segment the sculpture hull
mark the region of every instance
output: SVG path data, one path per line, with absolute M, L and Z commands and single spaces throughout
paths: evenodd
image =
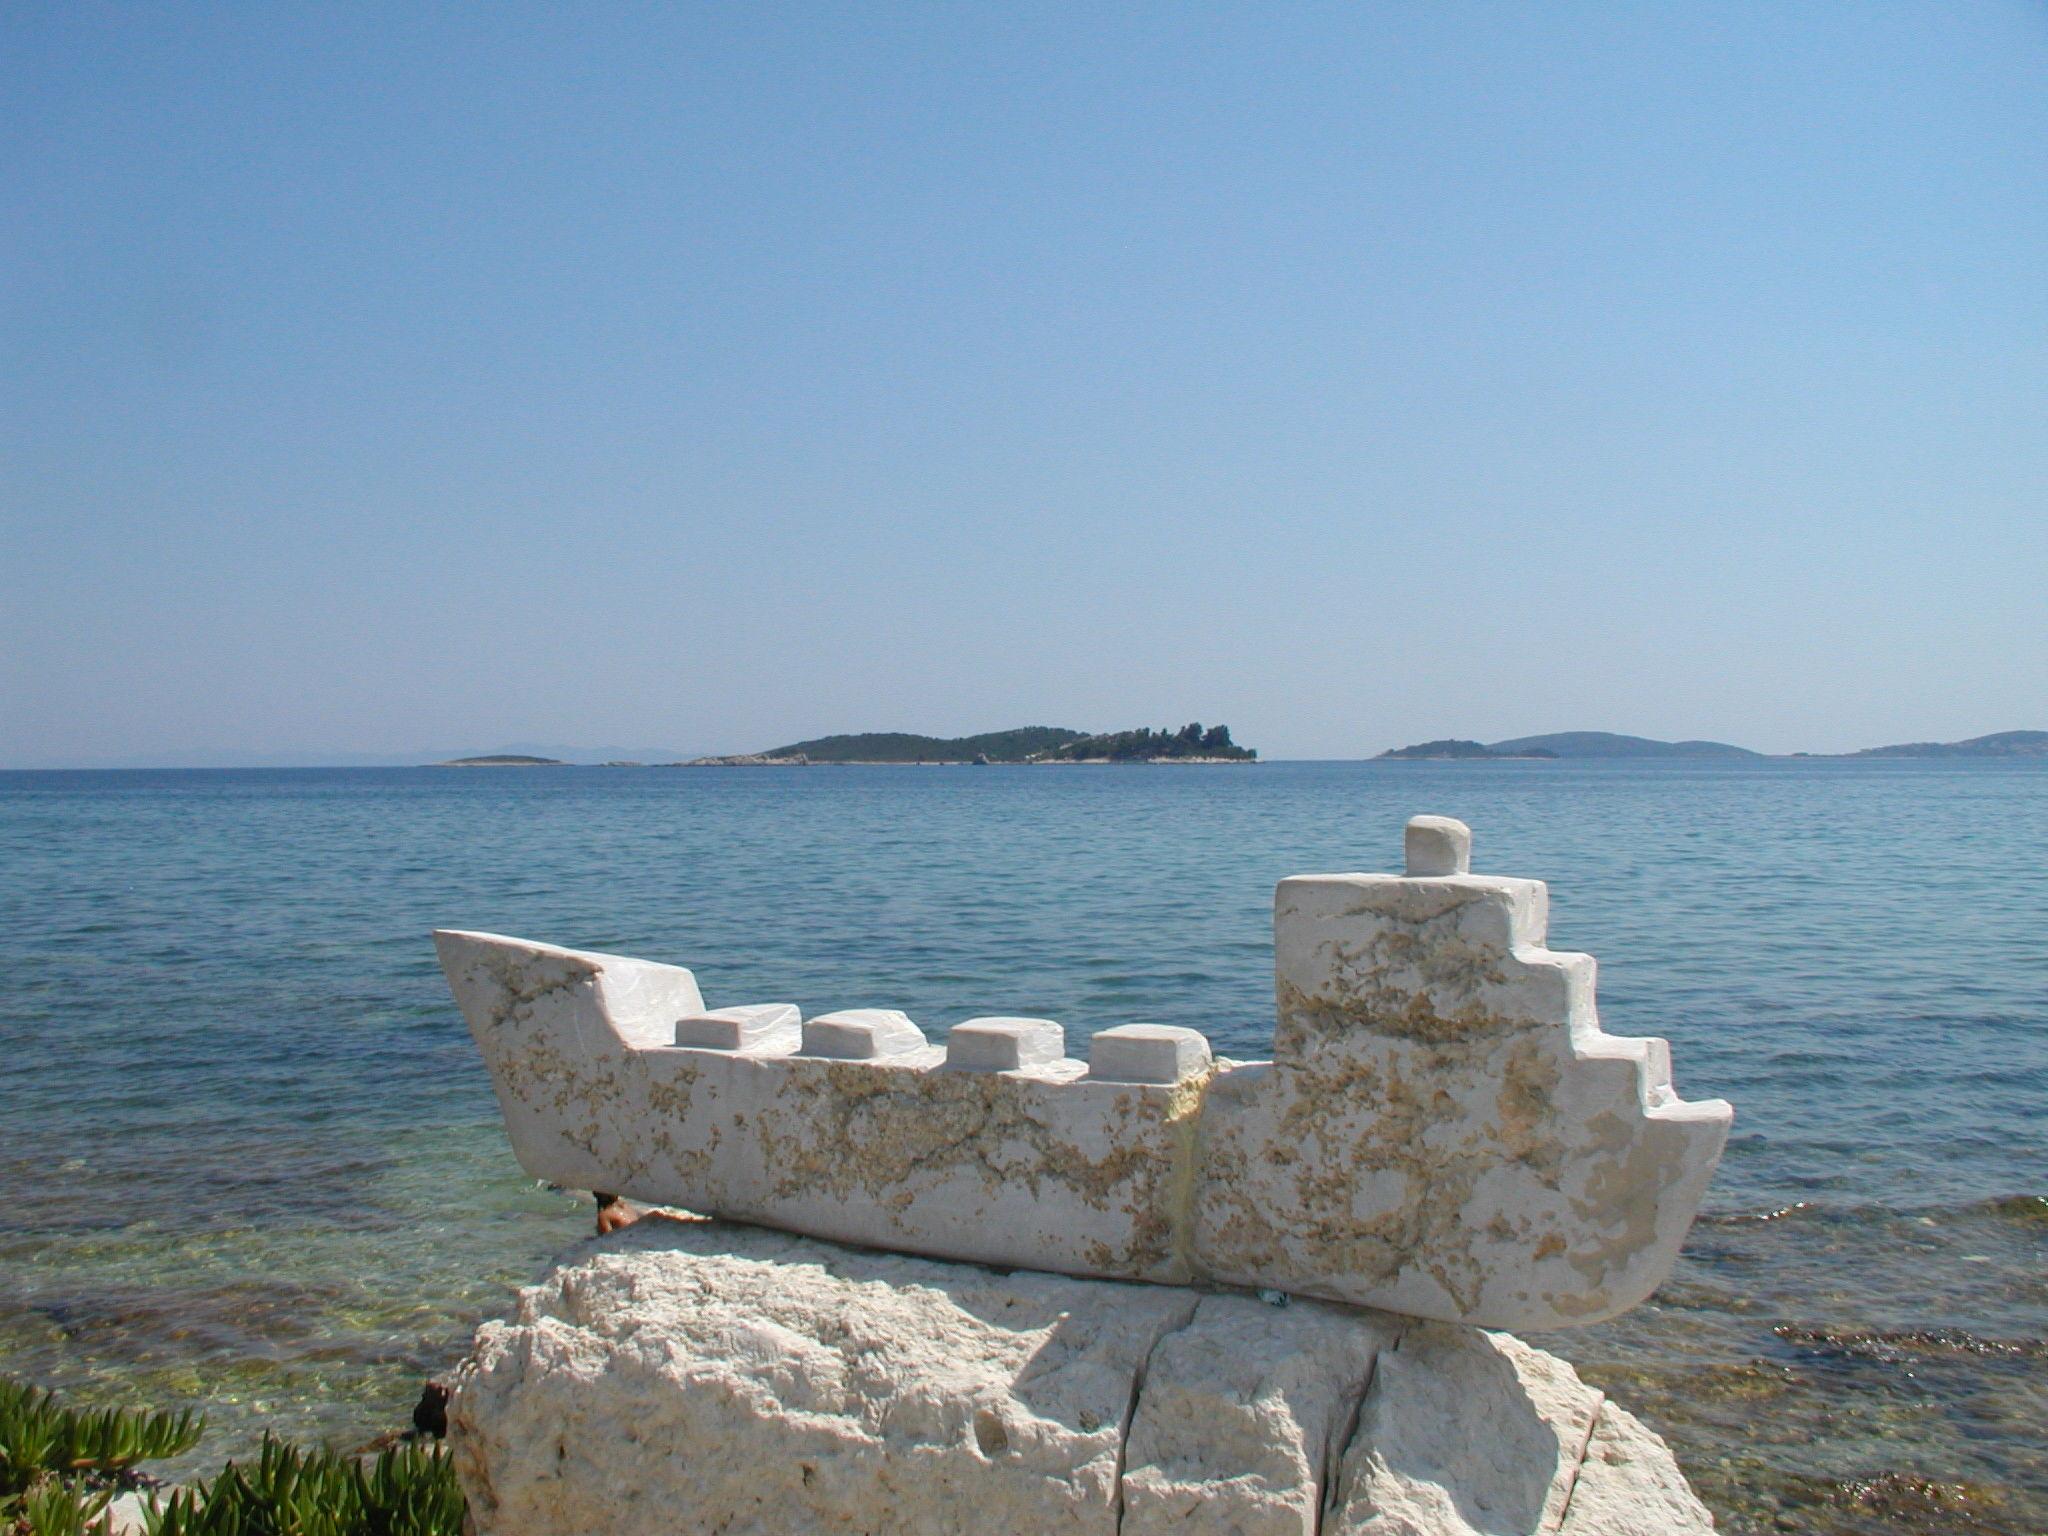
M 1085 1275 L 1265 1287 L 1447 1321 L 1514 1329 L 1568 1328 L 1609 1318 L 1642 1300 L 1667 1275 L 1721 1152 L 1733 1113 L 1724 1102 L 1684 1103 L 1671 1090 L 1665 1043 L 1603 1035 L 1594 1016 L 1592 959 L 1542 949 L 1546 896 L 1541 883 L 1458 874 L 1304 876 L 1281 883 L 1275 904 L 1279 1021 L 1271 1063 L 1212 1062 L 1191 1031 L 1125 1029 L 1098 1036 L 1088 1064 L 1059 1055 L 1057 1026 L 1030 1020 L 976 1020 L 936 1048 L 899 1014 L 832 1014 L 797 1027 L 793 1008 L 707 1014 L 689 970 L 474 932 L 437 933 L 441 961 L 492 1076 L 516 1155 L 535 1177 L 837 1240 L 929 1255 Z

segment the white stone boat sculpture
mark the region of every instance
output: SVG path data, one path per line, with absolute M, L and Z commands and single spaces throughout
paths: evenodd
M 1664 1040 L 1607 1036 L 1597 1025 L 1592 957 L 1544 949 L 1548 892 L 1540 881 L 1469 874 L 1470 831 L 1453 820 L 1422 816 L 1407 826 L 1407 874 L 1301 875 L 1279 883 L 1275 905 L 1277 1026 L 1271 1063 L 1221 1060 L 1195 1030 L 1134 1023 L 1094 1035 L 1086 1062 L 1065 1057 L 1062 1028 L 1047 1019 L 971 1019 L 934 1046 L 903 1013 L 865 1008 L 804 1019 L 789 1003 L 707 1009 L 689 969 L 481 933 L 437 932 L 440 959 L 492 1077 L 518 1161 L 534 1177 L 824 1238 L 954 1259 L 1102 1277 L 1270 1288 L 1433 1319 L 1519 1330 L 1591 1325 L 1639 1303 L 1667 1276 L 1726 1142 L 1731 1106 L 1676 1097 Z

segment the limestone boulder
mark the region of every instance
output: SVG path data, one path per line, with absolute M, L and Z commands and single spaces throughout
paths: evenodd
M 1351 1433 L 1380 1352 L 1401 1337 L 1397 1319 L 1300 1300 L 1279 1307 L 1246 1295 L 1204 1295 L 1188 1324 L 1161 1339 L 1147 1364 L 1127 1440 L 1122 1485 L 1122 1536 L 1156 1536 L 1196 1530 L 1225 1531 L 1250 1536 L 1298 1536 L 1316 1531 L 1331 1472 Z
M 1274 1536 L 1327 1532 L 1603 1536 L 1712 1530 L 1663 1444 L 1551 1357 L 1504 1336 L 1327 1304 L 994 1269 L 873 1251 L 721 1221 L 650 1219 L 573 1252 L 521 1296 L 511 1317 L 482 1327 L 449 1405 L 451 1442 L 479 1536 L 688 1533 L 1203 1533 Z
M 1338 1515 L 1329 1528 L 1333 1536 L 1490 1536 L 1497 1532 L 1556 1532 L 1563 1522 L 1603 1396 L 1583 1383 L 1567 1363 L 1507 1335 L 1439 1324 L 1416 1324 L 1380 1361 L 1341 1469 Z
M 1666 1532 L 1711 1529 L 1712 1517 L 1692 1491 L 1661 1438 L 1610 1399 L 1602 1403 L 1561 1529 L 1561 1536 L 1656 1536 Z

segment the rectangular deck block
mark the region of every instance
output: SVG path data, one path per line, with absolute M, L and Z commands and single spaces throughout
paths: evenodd
M 1403 837 L 1407 877 L 1440 877 L 1467 874 L 1470 869 L 1472 834 L 1465 824 L 1451 818 L 1436 816 L 1416 816 L 1407 823 Z
M 856 1009 L 825 1014 L 804 1022 L 801 1028 L 801 1054 L 841 1060 L 869 1060 L 906 1054 L 924 1049 L 927 1043 L 922 1031 L 904 1014 L 896 1010 Z
M 1060 1061 L 1064 1055 L 1064 1030 L 1056 1021 L 1016 1017 L 985 1017 L 967 1020 L 953 1028 L 948 1035 L 946 1065 L 962 1070 L 1001 1072 Z
M 1098 1033 L 1090 1040 L 1089 1075 L 1094 1080 L 1131 1083 L 1174 1084 L 1207 1072 L 1212 1059 L 1210 1045 L 1200 1032 L 1182 1027 L 1148 1024 L 1121 1025 Z
M 680 1017 L 675 1024 L 675 1046 L 732 1051 L 795 1050 L 801 1042 L 801 1014 L 794 1004 L 767 1004 L 724 1008 Z

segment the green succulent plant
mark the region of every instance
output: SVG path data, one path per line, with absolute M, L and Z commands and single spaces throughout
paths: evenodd
M 115 1475 L 131 1470 L 138 1462 L 181 1455 L 196 1446 L 204 1426 L 192 1412 L 147 1413 L 121 1409 L 82 1411 L 60 1407 L 52 1394 L 23 1384 L 0 1380 L 0 1493 L 19 1495 L 48 1476 L 87 1473 Z
M 254 1462 L 229 1462 L 216 1477 L 149 1501 L 142 1515 L 149 1536 L 460 1536 L 466 1507 L 449 1460 L 437 1447 L 401 1446 L 385 1450 L 371 1460 L 293 1446 L 266 1436 Z M 0 1536 L 99 1536 L 115 1483 L 129 1482 L 136 1463 L 185 1454 L 198 1443 L 203 1426 L 195 1414 L 66 1409 L 48 1392 L 0 1379 Z
M 83 1488 L 71 1483 L 50 1479 L 42 1482 L 9 1501 L 13 1506 L 5 1515 L 34 1536 L 92 1536 L 107 1529 L 105 1510 L 112 1497 L 111 1490 Z
M 253 1466 L 232 1462 L 210 1482 L 178 1491 L 144 1516 L 149 1536 L 460 1536 L 465 1506 L 447 1455 L 414 1445 L 387 1449 L 369 1463 L 321 1449 L 301 1449 L 266 1437 Z

